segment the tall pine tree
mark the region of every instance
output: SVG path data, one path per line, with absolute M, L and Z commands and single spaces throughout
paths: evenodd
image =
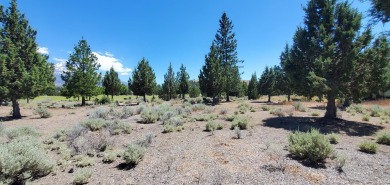
M 19 120 L 21 116 L 18 99 L 23 98 L 32 98 L 41 94 L 46 91 L 54 88 L 54 70 L 53 65 L 48 63 L 47 60 L 48 56 L 44 56 L 38 53 L 37 52 L 36 36 L 37 32 L 30 26 L 28 21 L 25 17 L 18 9 L 16 0 L 12 0 L 9 7 L 3 12 L 3 6 L 0 6 L 0 100 L 11 100 L 13 108 L 12 117 Z
M 228 17 L 225 11 L 219 21 L 220 28 L 218 30 L 214 41 L 218 52 L 218 56 L 222 63 L 223 68 L 224 86 L 224 90 L 226 94 L 227 101 L 230 101 L 230 92 L 238 92 L 239 85 L 240 79 L 240 73 L 237 64 L 238 63 L 243 61 L 238 60 L 237 55 L 237 41 L 235 38 L 235 34 L 233 31 L 233 25 L 232 21 Z
M 155 74 L 148 61 L 144 57 L 138 64 L 135 68 L 132 74 L 132 79 L 129 79 L 129 83 L 134 95 L 144 96 L 143 97 L 145 103 L 146 101 L 146 94 L 150 95 L 152 94 L 154 90 L 156 85 L 155 78 Z
M 122 84 L 119 79 L 118 74 L 114 69 L 112 66 L 109 71 L 106 71 L 106 73 L 104 77 L 103 76 L 103 80 L 102 84 L 105 90 L 105 94 L 107 95 L 111 95 L 112 98 L 112 100 L 114 95 L 118 95 L 121 89 Z
M 249 82 L 248 87 L 248 94 L 247 92 L 248 99 L 254 100 L 258 99 L 258 83 L 256 73 L 253 73 Z
M 97 62 L 97 58 L 91 51 L 90 47 L 85 39 L 81 39 L 78 43 L 74 48 L 74 52 L 70 55 L 68 60 L 66 63 L 66 69 L 61 76 L 64 82 L 63 86 L 66 90 L 67 94 L 65 95 L 68 97 L 77 97 L 81 96 L 82 101 L 81 105 L 85 107 L 86 98 L 91 96 L 98 95 L 97 86 L 100 82 L 101 74 L 96 71 L 100 68 L 100 64 Z
M 165 98 L 163 99 L 167 100 L 170 100 L 176 96 L 177 86 L 175 78 L 175 74 L 172 67 L 171 62 L 170 64 L 167 72 L 164 76 L 164 82 L 162 85 L 163 93 Z
M 189 89 L 189 75 L 186 71 L 186 67 L 182 64 L 180 68 L 180 70 L 177 74 L 179 90 L 180 95 L 181 94 L 183 100 L 185 98 L 185 94 L 188 93 Z

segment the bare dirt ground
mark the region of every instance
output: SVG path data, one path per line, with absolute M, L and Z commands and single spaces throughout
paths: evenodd
M 245 115 L 251 118 L 252 129 L 242 131 L 243 139 L 234 139 L 235 135 L 234 131 L 230 129 L 230 122 L 224 120 L 225 115 L 219 115 L 215 122 L 223 124 L 224 128 L 213 133 L 204 131 L 207 122 L 201 121 L 188 122 L 184 124 L 184 130 L 180 132 L 162 133 L 163 127 L 161 122 L 150 124 L 139 124 L 140 115 L 133 116 L 124 120 L 132 125 L 132 133 L 113 136 L 115 141 L 114 148 L 123 149 L 129 143 L 143 137 L 152 132 L 155 136 L 142 161 L 136 166 L 130 169 L 121 167 L 123 161 L 121 157 L 111 164 L 102 163 L 101 158 L 96 157 L 96 163 L 91 168 L 93 172 L 89 184 L 390 184 L 390 146 L 380 145 L 377 154 L 366 154 L 358 150 L 358 144 L 366 139 L 374 141 L 376 132 L 390 132 L 390 124 L 381 122 L 380 118 L 372 118 L 368 121 L 362 121 L 362 114 L 353 115 L 342 110 L 342 120 L 329 121 L 320 118 L 325 114 L 324 103 L 310 102 L 303 103 L 307 108 L 306 112 L 294 111 L 292 116 L 278 117 L 260 108 L 268 103 L 257 101 L 245 101 L 254 108 L 255 112 L 246 111 Z M 335 161 L 330 159 L 322 166 L 313 165 L 293 159 L 289 156 L 287 135 L 293 131 L 300 130 L 305 130 L 312 127 L 319 128 L 322 133 L 336 133 L 340 135 L 340 141 L 334 147 L 338 153 L 348 157 L 342 172 L 335 170 Z M 25 116 L 19 120 L 4 121 L 3 125 L 7 128 L 23 126 L 31 126 L 40 131 L 42 140 L 52 135 L 60 129 L 70 129 L 76 125 L 82 120 L 87 119 L 87 115 L 96 108 L 90 107 L 78 107 L 74 109 L 50 109 L 52 117 L 45 119 L 40 119 L 37 115 L 33 115 L 31 109 L 22 108 L 21 112 Z M 57 170 L 52 174 L 32 181 L 31 184 L 72 184 L 74 174 L 69 172 L 75 166 L 69 166 L 63 170 Z M 240 103 L 236 102 L 223 103 L 214 107 L 214 113 L 219 114 L 220 110 L 227 109 L 227 115 L 233 115 Z M 273 108 L 281 108 L 284 112 L 292 109 L 292 105 L 267 104 Z M 0 117 L 6 117 L 12 107 L 0 107 Z M 311 116 L 313 112 L 319 112 L 319 117 Z M 384 102 L 383 107 L 388 109 L 388 104 Z M 48 151 L 51 155 L 55 158 L 54 152 Z M 371 102 L 364 105 L 370 107 Z M 193 115 L 202 113 L 196 111 Z

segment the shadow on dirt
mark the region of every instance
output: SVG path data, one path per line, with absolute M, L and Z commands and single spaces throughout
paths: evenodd
M 4 122 L 9 121 L 18 120 L 20 119 L 16 119 L 11 116 L 0 116 L 0 122 L 3 121 Z M 28 117 L 26 116 L 22 116 L 21 120 L 22 119 Z
M 264 126 L 276 128 L 280 128 L 291 131 L 307 131 L 313 128 L 319 129 L 320 132 L 325 134 L 332 133 L 344 133 L 349 136 L 369 136 L 374 134 L 378 131 L 385 128 L 383 126 L 379 126 L 366 123 L 351 121 L 340 119 L 327 119 L 323 118 L 303 117 L 275 117 L 269 118 L 264 120 Z
M 135 168 L 136 165 L 130 165 L 126 163 L 122 163 L 118 164 L 115 168 L 116 168 L 120 170 L 129 170 Z

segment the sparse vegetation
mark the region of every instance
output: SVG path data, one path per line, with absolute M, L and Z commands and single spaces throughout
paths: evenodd
M 362 120 L 365 121 L 370 121 L 370 116 L 368 115 L 363 115 Z
M 335 144 L 339 143 L 339 135 L 338 135 L 334 133 L 330 133 L 332 134 L 328 134 L 327 137 L 329 141 L 331 144 Z
M 28 126 L 22 126 L 24 127 L 19 127 L 8 129 L 5 130 L 7 137 L 11 140 L 19 137 L 28 136 L 36 137 L 40 135 L 40 134 L 35 128 Z
M 293 102 L 292 106 L 293 106 L 295 111 L 306 112 L 306 107 L 300 102 Z
M 237 139 L 241 139 L 242 138 L 242 134 L 241 129 L 237 126 L 235 127 L 234 128 L 234 132 L 236 140 Z
M 236 128 L 234 127 L 237 127 L 242 130 L 246 130 L 247 129 L 251 126 L 249 120 L 249 118 L 247 117 L 236 117 L 233 121 L 231 127 L 232 130 Z
M 96 119 L 88 119 L 81 122 L 80 123 L 81 126 L 85 128 L 87 128 L 91 131 L 97 131 L 103 129 L 106 125 L 107 122 L 103 119 L 99 118 L 94 118 Z
M 353 113 L 357 113 L 364 114 L 365 110 L 363 106 L 360 104 L 353 104 L 349 106 L 346 110 L 347 112 L 353 114 Z
M 150 109 L 146 109 L 141 113 L 142 123 L 146 124 L 155 123 L 158 119 L 159 117 L 157 111 L 153 110 L 149 108 Z

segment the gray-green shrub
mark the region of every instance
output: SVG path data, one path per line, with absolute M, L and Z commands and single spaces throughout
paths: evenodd
M 212 131 L 216 130 L 217 126 L 214 122 L 210 121 L 205 125 L 205 131 L 210 132 L 214 132 Z
M 312 129 L 308 132 L 298 132 L 290 133 L 288 137 L 289 145 L 289 152 L 294 156 L 301 159 L 307 159 L 312 162 L 322 162 L 331 155 L 334 151 L 333 147 L 330 144 L 328 140 L 325 135 L 321 134 L 317 129 Z
M 132 129 L 130 124 L 119 120 L 112 120 L 114 121 L 107 122 L 105 128 L 109 131 L 111 135 L 117 135 L 121 133 L 130 134 Z
M 19 127 L 7 129 L 6 128 L 6 132 L 5 130 L 7 136 L 10 140 L 14 139 L 18 137 L 25 136 L 29 136 L 36 137 L 40 135 L 38 131 L 34 128 L 29 126 L 24 126 L 23 127 Z
M 363 141 L 363 142 L 359 144 L 359 147 L 360 151 L 371 154 L 375 154 L 376 153 L 378 148 L 378 144 L 377 144 L 373 142 L 367 141 Z
M 40 106 L 36 108 L 35 108 L 33 112 L 33 114 L 38 115 L 42 118 L 47 118 L 51 117 L 51 114 L 47 108 Z
M 98 108 L 89 113 L 89 118 L 94 119 L 99 119 L 97 118 L 106 119 L 109 117 L 109 110 L 99 107 L 101 108 Z
M 153 110 L 150 108 L 146 109 L 141 113 L 142 122 L 141 120 L 141 122 L 145 124 L 155 123 L 158 119 L 159 117 L 158 113 L 154 110 Z
M 87 128 L 92 131 L 97 131 L 103 129 L 106 125 L 106 120 L 100 118 L 96 118 L 94 119 L 87 119 L 83 121 L 80 122 L 80 125 L 86 128 Z
M 235 117 L 231 125 L 231 128 L 232 130 L 236 128 L 234 127 L 238 127 L 242 130 L 245 130 L 249 128 L 250 126 L 249 119 L 248 117 L 244 117 L 238 116 L 236 117 Z
M 0 183 L 9 184 L 24 184 L 25 181 L 31 178 L 36 178 L 44 176 L 49 174 L 53 170 L 54 163 L 46 153 L 42 145 L 36 138 L 29 136 L 21 136 L 13 139 L 7 143 L 0 144 Z
M 359 113 L 363 114 L 365 110 L 363 106 L 360 104 L 353 104 L 351 105 L 345 110 L 349 113 Z
M 125 151 L 123 155 L 123 158 L 128 165 L 133 166 L 137 165 L 142 159 L 144 155 L 146 152 L 146 148 L 135 144 L 132 144 L 128 145 L 126 150 Z
M 74 184 L 79 185 L 87 184 L 89 181 L 92 175 L 92 170 L 88 168 L 82 168 L 80 169 L 79 169 L 75 172 L 73 182 Z
M 377 143 L 386 145 L 390 145 L 390 133 L 384 133 L 380 134 L 377 138 Z
M 383 115 L 384 115 L 384 111 L 380 106 L 376 105 L 375 105 L 371 107 L 370 110 L 370 116 L 375 117 L 379 117 Z
M 327 135 L 326 135 L 328 139 L 331 144 L 335 144 L 339 143 L 339 135 L 335 134 L 336 133 L 332 133 Z

